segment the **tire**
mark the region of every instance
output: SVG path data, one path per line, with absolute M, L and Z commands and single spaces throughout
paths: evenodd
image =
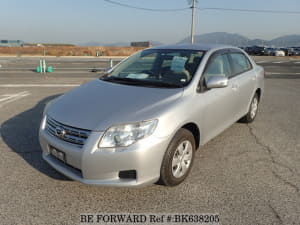
M 240 119 L 240 122 L 245 123 L 252 123 L 256 117 L 258 109 L 259 100 L 258 95 L 256 92 L 255 94 L 251 101 L 248 112 L 245 116 Z
M 185 129 L 181 128 L 175 135 L 169 145 L 164 156 L 161 167 L 160 175 L 160 179 L 157 183 L 168 186 L 175 186 L 183 182 L 188 175 L 192 167 L 195 155 L 195 148 L 196 150 L 195 140 L 193 134 L 189 131 Z M 183 152 L 182 150 L 183 147 Z

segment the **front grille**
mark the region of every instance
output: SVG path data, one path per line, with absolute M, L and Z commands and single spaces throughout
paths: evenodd
M 89 136 L 91 132 L 91 131 L 83 129 L 76 128 L 66 125 L 63 124 L 49 117 L 47 117 L 46 126 L 46 131 L 51 135 L 57 138 L 62 140 L 79 146 L 80 147 L 82 147 Z

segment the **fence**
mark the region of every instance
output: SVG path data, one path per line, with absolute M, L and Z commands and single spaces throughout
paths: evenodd
M 0 56 L 4 56 L 8 55 L 13 56 L 127 56 L 132 54 L 135 52 L 143 49 L 143 47 L 88 47 L 66 46 L 62 46 L 40 47 L 35 47 L 29 46 L 31 47 L 0 47 Z

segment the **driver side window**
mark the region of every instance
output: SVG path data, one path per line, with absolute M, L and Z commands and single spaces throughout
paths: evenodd
M 231 70 L 229 60 L 227 54 L 221 54 L 212 58 L 209 63 L 203 75 L 204 75 L 205 81 L 206 81 L 212 76 L 224 76 L 229 78 L 231 75 Z

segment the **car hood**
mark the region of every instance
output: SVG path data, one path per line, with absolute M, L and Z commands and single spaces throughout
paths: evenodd
M 165 88 L 153 88 L 137 86 L 125 85 L 98 80 L 94 80 L 71 91 L 60 97 L 52 104 L 47 108 L 47 115 L 61 123 L 78 128 L 99 131 L 103 131 L 113 125 L 140 121 L 157 118 L 162 111 L 177 100 L 182 96 L 183 88 L 177 88 L 173 89 Z

